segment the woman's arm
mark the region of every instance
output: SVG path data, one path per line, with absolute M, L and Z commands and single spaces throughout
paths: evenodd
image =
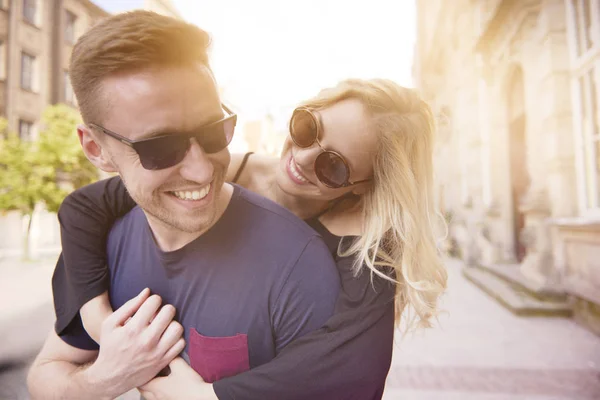
M 100 343 L 100 339 L 103 321 L 110 316 L 113 312 L 108 293 L 106 290 L 104 293 L 90 300 L 83 305 L 80 310 L 81 319 L 84 327 L 89 336 L 97 343 Z
M 351 399 L 372 400 L 381 398 L 391 362 L 394 326 L 394 286 L 375 277 L 375 286 L 371 284 L 369 272 L 365 270 L 357 279 L 352 276 L 351 267 L 352 259 L 343 258 L 338 261 L 342 282 L 342 290 L 338 299 L 335 313 L 322 328 L 295 340 L 268 363 L 236 376 L 230 377 L 213 383 L 214 390 L 220 400 L 239 399 L 322 399 Z
M 58 217 L 61 227 L 62 254 L 58 261 L 52 281 L 57 319 L 55 330 L 59 333 L 68 325 L 84 304 L 107 291 L 109 279 L 106 263 L 106 237 L 116 219 L 130 211 L 135 205 L 119 177 L 113 177 L 84 187 L 75 191 L 65 198 L 58 212 Z

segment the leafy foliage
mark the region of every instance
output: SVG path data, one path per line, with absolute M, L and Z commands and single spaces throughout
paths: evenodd
M 4 133 L 0 139 L 0 211 L 18 211 L 29 217 L 30 224 L 37 203 L 43 203 L 46 209 L 52 212 L 56 212 L 65 196 L 72 190 L 93 182 L 99 178 L 98 171 L 86 158 L 80 147 L 76 133 L 76 128 L 80 121 L 77 111 L 65 105 L 54 105 L 47 108 L 42 117 L 42 129 L 36 141 L 21 140 L 18 135 L 6 132 L 7 122 L 0 118 L 0 132 Z M 29 229 L 25 240 L 28 244 Z

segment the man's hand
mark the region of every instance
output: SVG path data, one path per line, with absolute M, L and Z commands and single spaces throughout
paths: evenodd
M 182 358 L 177 357 L 169 364 L 171 372 L 168 376 L 155 378 L 145 385 L 138 388 L 143 396 L 147 400 L 219 400 L 210 384 L 204 382 L 199 374 L 197 374 Z
M 111 386 L 116 393 L 124 393 L 149 381 L 154 377 L 185 348 L 185 342 L 182 337 L 183 327 L 177 322 L 173 320 L 175 316 L 175 308 L 169 304 L 161 307 L 162 299 L 156 295 L 149 296 L 149 290 L 145 289 L 136 297 L 130 300 L 106 319 L 103 323 L 98 358 L 86 371 L 87 378 L 91 381 Z

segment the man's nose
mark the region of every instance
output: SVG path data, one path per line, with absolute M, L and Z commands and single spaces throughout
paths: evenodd
M 206 184 L 212 180 L 214 172 L 214 168 L 213 164 L 202 147 L 198 143 L 193 137 L 190 143 L 190 147 L 186 155 L 180 165 L 180 173 L 182 177 L 188 180 Z

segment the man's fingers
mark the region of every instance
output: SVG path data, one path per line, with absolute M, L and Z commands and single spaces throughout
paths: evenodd
M 185 339 L 181 338 L 168 350 L 163 358 L 168 363 L 170 362 L 177 357 L 184 350 L 185 346 Z M 183 359 L 181 360 L 185 362 Z
M 130 321 L 126 325 L 132 329 L 140 331 L 148 326 L 150 322 L 160 307 L 162 303 L 162 299 L 157 295 L 152 295 L 141 305 L 137 311 L 133 316 Z
M 106 323 L 113 327 L 121 326 L 125 324 L 126 321 L 134 315 L 146 300 L 148 298 L 150 291 L 147 287 L 139 294 L 133 298 L 128 301 L 115 311 L 106 319 Z
M 164 305 L 152 320 L 148 329 L 147 334 L 151 336 L 153 340 L 158 341 L 163 333 L 167 328 L 172 321 L 175 316 L 176 312 L 175 308 L 171 305 Z
M 182 336 L 184 332 L 183 326 L 176 321 L 171 321 L 160 338 L 159 342 L 157 347 L 163 354 L 167 352 L 172 347 L 173 347 Z
M 181 324 L 178 321 L 172 320 L 162 334 L 160 338 L 159 346 L 163 349 L 164 353 L 178 341 L 184 333 L 184 330 Z

